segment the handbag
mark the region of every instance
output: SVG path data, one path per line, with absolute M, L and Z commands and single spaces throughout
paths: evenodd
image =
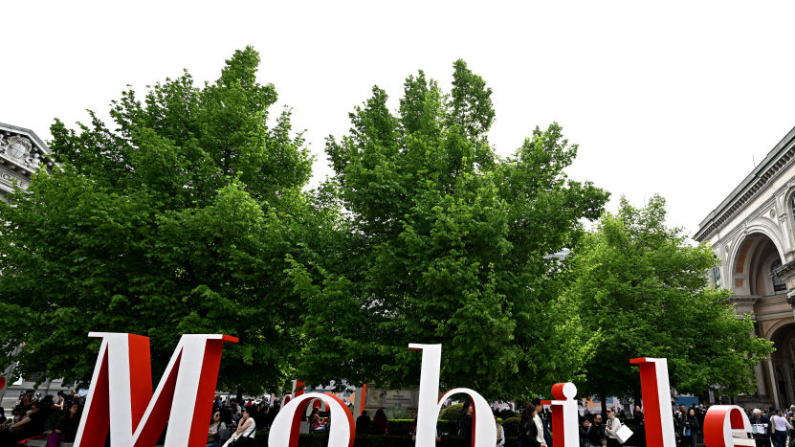
M 616 430 L 616 436 L 619 442 L 623 445 L 633 435 L 633 431 L 626 425 L 622 424 L 618 430 Z
M 227 428 L 223 428 L 218 430 L 217 436 L 220 444 L 222 445 L 227 441 L 228 441 L 232 434 L 232 430 Z

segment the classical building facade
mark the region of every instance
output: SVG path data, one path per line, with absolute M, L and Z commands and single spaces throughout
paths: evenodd
M 795 404 L 795 276 L 795 127 L 783 138 L 751 172 L 701 223 L 694 237 L 695 241 L 711 243 L 715 254 L 721 260 L 721 266 L 711 272 L 713 282 L 734 292 L 732 299 L 738 314 L 749 314 L 755 320 L 755 334 L 775 343 L 776 351 L 770 358 L 757 367 L 756 392 L 737 399 L 744 405 L 770 405 L 781 407 Z
M 42 167 L 52 167 L 53 163 L 48 146 L 31 130 L 0 122 L 0 200 L 6 200 L 5 196 L 12 192 L 15 184 L 24 189 L 29 186 L 31 175 Z M 10 377 L 13 372 L 13 364 L 4 370 L 0 367 L 0 401 L 0 407 L 5 408 L 7 417 L 21 390 L 34 387 L 36 378 L 31 378 L 14 382 L 6 382 L 5 378 Z M 43 395 L 52 394 L 64 388 L 60 380 L 54 381 L 45 381 L 36 388 Z
M 48 146 L 31 130 L 0 122 L 0 197 L 6 195 L 13 190 L 14 182 L 23 189 L 28 187 L 31 175 L 43 165 L 53 167 Z

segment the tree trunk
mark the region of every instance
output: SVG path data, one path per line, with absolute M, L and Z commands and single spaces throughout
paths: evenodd
M 597 396 L 599 399 L 601 403 L 601 412 L 603 424 L 607 424 L 607 404 L 606 397 L 604 392 L 598 392 Z

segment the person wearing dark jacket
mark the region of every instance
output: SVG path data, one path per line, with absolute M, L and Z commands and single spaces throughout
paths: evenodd
M 636 430 L 633 439 L 635 440 L 639 447 L 646 447 L 645 428 L 645 423 L 644 414 L 640 406 L 636 406 L 633 416 L 635 421 L 636 426 Z
M 594 420 L 593 424 L 590 428 L 588 435 L 591 446 L 596 447 L 603 447 L 607 445 L 607 441 L 605 431 L 605 427 L 602 422 L 602 416 L 598 414 L 594 416 Z
M 771 426 L 770 419 L 765 415 L 764 415 L 760 409 L 754 409 L 753 414 L 750 420 L 753 430 L 753 436 L 757 447 L 771 447 Z
M 356 433 L 358 434 L 365 433 L 369 433 L 372 428 L 372 421 L 368 414 L 366 410 L 361 412 L 361 414 L 356 420 Z
M 528 403 L 523 413 L 520 425 L 520 432 L 517 444 L 517 447 L 547 447 L 544 441 L 543 434 L 543 429 L 538 422 L 537 414 L 539 409 L 532 403 Z
M 697 434 L 700 428 L 700 425 L 694 409 L 691 408 L 688 412 L 684 424 L 684 438 L 688 440 L 690 447 L 696 447 L 697 439 Z
M 581 422 L 579 428 L 579 447 L 590 447 L 589 437 L 589 433 L 591 425 L 592 425 L 590 421 L 586 418 L 581 418 Z

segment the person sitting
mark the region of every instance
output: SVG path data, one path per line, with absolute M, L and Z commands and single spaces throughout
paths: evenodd
M 372 421 L 368 414 L 366 410 L 361 412 L 361 414 L 356 421 L 356 433 L 367 433 L 371 431 L 372 427 Z
M 80 408 L 77 403 L 71 403 L 67 411 L 59 421 L 56 429 L 48 434 L 48 440 L 47 447 L 58 447 L 61 442 L 73 442 L 76 436 L 80 420 L 79 412 Z
M 34 402 L 36 402 L 37 398 L 34 393 L 35 393 L 35 389 L 27 389 L 24 394 L 21 400 L 21 404 L 26 411 L 30 410 Z
M 240 441 L 234 445 L 247 445 L 243 442 L 253 445 L 253 440 L 256 434 L 256 424 L 254 420 L 253 415 L 250 411 L 250 407 L 244 407 L 243 415 L 239 422 L 235 432 L 224 445 L 223 447 L 228 447 L 237 441 Z
M 327 426 L 323 424 L 320 418 L 319 413 L 319 408 L 313 408 L 312 412 L 309 418 L 309 431 L 310 433 L 326 431 L 327 430 Z
M 226 424 L 221 421 L 221 414 L 220 410 L 214 410 L 208 432 L 207 447 L 219 447 L 220 443 L 226 441 L 226 439 L 221 439 L 222 431 L 226 429 Z
M 45 413 L 42 411 L 40 402 L 33 402 L 31 408 L 22 420 L 9 426 L 7 430 L 0 432 L 0 447 L 11 447 L 25 439 L 43 434 L 44 419 Z

